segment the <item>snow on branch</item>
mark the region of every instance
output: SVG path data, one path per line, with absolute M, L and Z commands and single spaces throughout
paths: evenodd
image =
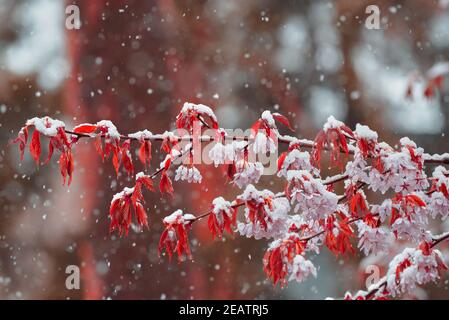
M 151 214 L 147 214 L 144 195 L 147 191 L 157 192 L 153 181 L 159 176 L 159 192 L 170 195 L 176 191 L 171 178 L 173 172 L 175 182 L 202 183 L 202 175 L 196 164 L 201 154 L 195 147 L 205 143 L 211 144 L 208 154 L 211 165 L 223 168 L 229 183 L 241 189 L 241 194 L 233 200 L 226 200 L 218 194 L 207 213 L 195 215 L 178 210 L 163 219 L 164 229 L 159 242 L 159 254 L 171 257 L 176 254 L 179 261 L 192 258 L 192 252 L 189 241 L 189 232 L 195 223 L 206 219 L 212 238 L 222 238 L 225 233 L 236 234 L 257 240 L 262 238 L 270 241 L 262 262 L 267 277 L 283 287 L 290 281 L 302 281 L 310 276 L 319 276 L 319 270 L 309 258 L 326 248 L 337 256 L 354 254 L 358 250 L 367 257 L 390 251 L 398 240 L 411 245 L 392 260 L 383 278 L 369 290 L 346 295 L 347 299 L 381 299 L 409 293 L 417 286 L 438 280 L 442 271 L 446 269 L 443 256 L 435 247 L 449 238 L 449 232 L 434 237 L 430 231 L 431 221 L 435 219 L 446 220 L 449 210 L 449 172 L 445 166 L 449 164 L 449 153 L 430 155 L 408 138 L 403 137 L 395 148 L 380 140 L 379 134 L 365 125 L 357 124 L 354 131 L 339 120 L 331 116 L 313 141 L 281 134 L 277 124 L 294 131 L 294 127 L 285 116 L 265 110 L 254 123 L 248 135 L 231 136 L 224 128 L 220 128 L 218 119 L 211 108 L 201 104 L 185 103 L 177 117 L 175 131 L 154 134 L 147 129 L 129 134 L 121 134 L 111 121 L 103 120 L 93 124 L 85 123 L 68 130 L 63 122 L 46 117 L 27 120 L 14 142 L 18 144 L 21 160 L 26 149 L 30 129 L 32 134 L 29 144 L 29 153 L 37 165 L 41 164 L 41 140 L 48 140 L 48 163 L 55 151 L 59 153 L 59 164 L 63 182 L 71 183 L 74 175 L 74 158 L 76 146 L 80 139 L 88 139 L 94 142 L 94 148 L 104 162 L 110 160 L 119 178 L 122 170 L 129 176 L 135 176 L 135 183 L 113 196 L 109 210 L 110 230 L 126 236 L 134 222 L 137 227 L 131 230 L 140 231 L 149 225 Z M 263 163 L 251 158 L 252 153 L 275 156 L 275 170 L 273 174 L 285 188 L 279 190 L 261 189 L 255 186 L 266 172 Z M 165 159 L 150 173 L 153 164 L 152 151 L 154 142 L 159 142 Z M 334 176 L 323 176 L 320 168 L 324 154 L 329 154 L 331 161 L 326 164 L 340 171 Z M 379 203 L 372 203 L 367 191 L 378 193 Z M 135 174 L 136 161 L 140 162 L 141 172 Z M 337 183 L 341 185 L 342 195 L 335 192 Z M 431 164 L 440 164 L 435 169 Z

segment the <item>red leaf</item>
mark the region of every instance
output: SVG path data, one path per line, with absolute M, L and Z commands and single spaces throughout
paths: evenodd
M 288 271 L 287 264 L 292 262 L 295 256 L 301 254 L 304 250 L 304 246 L 296 235 L 294 235 L 282 240 L 279 245 L 273 248 L 269 248 L 265 254 L 263 259 L 264 271 L 272 281 L 275 286 L 279 281 L 282 287 L 287 283 L 286 278 Z
M 397 267 L 395 272 L 396 274 L 396 284 L 399 284 L 400 282 L 400 276 L 403 271 L 407 268 L 412 265 L 409 259 L 406 259 L 400 263 Z
M 138 179 L 137 182 L 142 184 L 150 191 L 155 191 L 152 180 L 151 179 L 149 176 L 143 176 Z
M 71 146 L 71 143 L 70 143 L 66 134 L 63 127 L 59 127 L 58 129 L 57 127 L 57 137 L 56 139 L 63 144 L 68 148 L 72 147 Z
M 208 227 L 212 235 L 213 240 L 217 236 L 221 238 L 225 229 L 229 234 L 232 234 L 232 227 L 236 225 L 236 221 L 237 209 L 235 208 L 230 208 L 232 211 L 232 215 L 230 218 L 225 210 L 217 213 L 221 215 L 221 222 L 219 221 L 215 212 L 212 211 L 209 215 L 208 220 Z
M 109 212 L 110 217 L 112 218 L 114 214 L 119 207 L 119 206 L 121 199 L 116 199 L 112 201 L 111 204 Z
M 50 139 L 48 148 L 49 150 L 48 156 L 46 161 L 43 163 L 45 164 L 49 163 L 50 159 L 51 160 L 54 150 L 53 139 L 54 138 Z
M 151 142 L 149 141 L 143 140 L 141 143 L 139 150 L 139 159 L 144 166 L 146 166 L 148 162 L 148 166 L 149 165 L 151 161 Z
M 376 217 L 370 213 L 368 213 L 363 219 L 366 224 L 372 228 L 378 228 L 380 224 L 380 220 L 378 219 L 376 219 Z
M 69 186 L 71 184 L 74 170 L 74 162 L 72 152 L 70 149 L 67 152 L 67 174 L 69 178 L 68 183 Z
M 130 153 L 130 145 L 131 143 L 129 139 L 127 140 L 125 140 L 122 145 L 121 152 L 123 166 L 128 174 L 128 175 L 132 175 L 134 171 L 134 168 L 132 160 Z
M 341 125 L 336 128 L 328 128 L 326 131 L 322 130 L 318 133 L 315 139 L 315 145 L 312 154 L 313 159 L 316 165 L 319 166 L 319 161 L 320 161 L 322 152 L 326 147 L 330 152 L 331 162 L 336 164 L 342 166 L 340 154 L 342 150 L 347 156 L 349 154 L 349 150 L 348 145 L 346 140 L 347 136 L 354 138 L 353 132 L 345 125 Z
M 160 257 L 162 252 L 164 248 L 168 255 L 170 261 L 174 251 L 178 256 L 178 261 L 180 262 L 184 253 L 191 260 L 191 256 L 190 247 L 188 242 L 187 229 L 191 226 L 187 222 L 183 220 L 179 220 L 179 216 L 175 221 L 169 223 L 165 223 L 165 229 L 161 235 L 158 248 L 159 255 Z
M 216 217 L 214 213 L 213 212 L 209 215 L 208 220 L 208 227 L 212 235 L 212 237 L 214 240 L 217 234 L 217 228 L 218 222 L 216 221 Z
M 37 165 L 39 165 L 39 161 L 41 153 L 40 136 L 39 131 L 35 130 L 34 131 L 32 137 L 31 143 L 29 148 L 31 156 L 32 156 Z
M 393 207 L 392 210 L 391 216 L 390 225 L 393 225 L 395 221 L 401 217 L 400 213 L 399 215 L 399 210 Z
M 449 193 L 447 188 L 445 184 L 444 183 L 442 184 L 441 185 L 439 189 L 441 193 L 442 192 L 443 194 L 446 198 L 447 199 L 449 200 Z
M 409 151 L 412 162 L 416 163 L 418 166 L 419 170 L 422 170 L 422 161 L 421 156 L 417 155 L 416 154 L 412 146 L 407 146 L 408 151 Z
M 328 248 L 332 252 L 337 256 L 340 254 L 345 254 L 347 251 L 351 252 L 355 252 L 350 241 L 350 238 L 354 237 L 354 233 L 348 224 L 347 219 L 343 217 L 340 221 L 336 222 L 335 216 L 329 216 L 327 219 L 325 229 L 326 227 L 326 232 L 325 243 Z M 334 230 L 334 229 L 337 229 L 337 235 Z
M 23 161 L 24 153 L 28 137 L 28 127 L 23 127 L 19 132 L 17 137 L 14 141 L 13 139 L 13 143 L 19 143 L 20 159 L 22 161 Z
M 255 200 L 253 199 L 245 202 L 247 208 L 249 212 L 248 216 L 249 220 L 253 223 L 253 227 L 259 225 L 263 230 L 267 230 L 268 226 L 267 221 L 272 223 L 272 219 L 269 213 L 269 210 L 272 210 L 272 198 L 268 197 L 263 199 L 263 203 L 260 199 Z
M 173 195 L 173 191 L 174 192 L 171 180 L 168 176 L 165 171 L 163 171 L 160 182 L 159 187 L 161 193 L 167 193 L 171 195 Z
M 173 148 L 178 145 L 178 140 L 168 135 L 166 137 L 165 136 L 161 145 L 161 150 L 162 150 L 167 153 L 170 154 L 172 149 Z
M 104 162 L 104 159 L 105 155 L 102 146 L 102 141 L 101 136 L 97 136 L 95 140 L 95 148 L 97 152 L 101 157 L 103 162 Z
M 272 115 L 274 119 L 278 121 L 289 128 L 293 133 L 295 131 L 291 126 L 289 121 L 288 118 L 278 113 L 273 113 Z
M 258 120 L 253 124 L 251 128 L 254 132 L 254 136 L 256 136 L 260 127 L 260 126 L 262 122 L 262 120 L 260 119 Z
M 312 157 L 316 166 L 319 167 L 322 153 L 326 139 L 326 134 L 321 130 L 317 135 L 315 139 L 315 143 L 314 147 L 312 151 Z
M 125 153 L 122 153 L 122 158 L 123 166 L 127 172 L 129 174 L 127 175 L 132 175 L 134 171 L 134 168 L 131 157 L 129 155 L 127 152 L 123 152 Z
M 350 198 L 349 203 L 349 211 L 353 217 L 357 217 L 367 213 L 368 209 L 365 198 L 364 198 L 360 192 L 357 192 Z
M 119 169 L 119 165 L 120 167 L 119 160 L 117 152 L 114 152 L 113 155 L 112 162 L 117 175 L 118 177 Z
M 77 126 L 72 130 L 76 133 L 89 134 L 94 132 L 97 130 L 97 126 L 92 124 L 83 124 L 78 126 Z
M 72 177 L 74 169 L 74 165 L 72 153 L 69 149 L 67 152 L 62 152 L 59 160 L 60 172 L 63 178 L 63 185 L 65 185 L 67 176 L 69 178 L 68 181 L 68 185 L 70 185 L 72 180 Z
M 135 212 L 137 217 L 137 221 L 140 226 L 143 226 L 148 227 L 148 221 L 147 214 L 142 204 L 140 203 L 136 203 L 135 208 Z
M 345 134 L 339 133 L 338 135 L 340 142 L 340 146 L 347 155 L 349 152 L 348 147 Z M 340 150 L 335 150 L 335 152 L 340 152 Z
M 277 166 L 279 172 L 280 171 L 287 155 L 289 153 L 287 152 L 283 152 L 279 157 L 277 162 Z
M 426 205 L 424 201 L 418 196 L 413 194 L 406 196 L 407 200 L 408 200 L 413 203 L 421 207 L 425 207 Z
M 169 229 L 165 229 L 162 233 L 159 241 L 158 250 L 159 258 L 164 248 L 167 253 L 169 257 L 169 261 L 171 261 L 171 260 L 173 253 L 170 243 L 171 242 L 167 242 Z

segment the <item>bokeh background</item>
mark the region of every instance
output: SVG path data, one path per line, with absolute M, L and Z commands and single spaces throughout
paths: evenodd
M 325 250 L 313 261 L 320 266 L 318 278 L 281 289 L 266 281 L 262 269 L 262 257 L 268 242 L 235 237 L 213 242 L 204 222 L 194 226 L 191 237 L 194 261 L 180 264 L 160 260 L 157 255 L 157 243 L 162 230 L 161 219 L 179 207 L 194 214 L 208 210 L 212 199 L 220 195 L 231 200 L 239 191 L 224 183 L 219 170 L 201 167 L 205 181 L 201 186 L 175 183 L 176 194 L 173 201 L 155 194 L 146 197 L 151 229 L 122 239 L 108 233 L 108 208 L 112 195 L 131 183 L 123 174 L 117 178 L 110 163 L 102 164 L 91 143 L 77 145 L 75 177 L 71 188 L 63 187 L 56 161 L 38 170 L 29 156 L 20 164 L 17 148 L 7 145 L 28 118 L 47 115 L 64 120 L 68 126 L 110 118 L 123 133 L 147 128 L 156 133 L 173 128 L 173 120 L 184 100 L 211 105 L 225 128 L 249 128 L 264 109 L 277 110 L 291 119 L 301 137 L 313 138 L 328 116 L 333 115 L 353 127 L 360 121 L 379 131 L 381 138 L 393 145 L 402 136 L 408 136 L 431 153 L 449 151 L 447 132 L 449 125 L 449 92 L 447 84 L 433 99 L 426 99 L 418 88 L 413 101 L 405 97 L 410 75 L 416 72 L 424 73 L 437 62 L 449 61 L 449 0 L 296 1 L 238 0 L 181 1 L 173 0 L 0 0 L 0 299 L 50 298 L 55 299 L 217 299 L 228 298 L 251 299 L 305 299 L 343 296 L 345 291 L 364 288 L 364 267 L 368 262 L 359 255 L 337 259 Z M 446 274 L 442 282 L 415 293 L 416 298 L 448 299 L 448 278 Z M 81 290 L 67 290 L 65 268 L 72 264 L 80 266 L 82 275 Z M 365 29 L 366 6 L 377 4 L 381 11 L 381 30 Z M 82 25 L 79 30 L 67 30 L 65 9 L 71 3 L 80 7 Z M 259 186 L 281 191 L 282 184 L 271 177 L 263 178 Z M 436 232 L 448 229 L 449 225 L 434 225 Z M 388 256 L 378 263 L 388 263 Z M 160 158 L 156 153 L 154 165 Z

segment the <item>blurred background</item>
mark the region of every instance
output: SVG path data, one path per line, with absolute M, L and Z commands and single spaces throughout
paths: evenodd
M 63 187 L 56 160 L 38 170 L 29 155 L 20 164 L 17 147 L 7 145 L 28 118 L 47 115 L 64 120 L 68 126 L 110 118 L 123 134 L 146 128 L 155 133 L 173 129 L 173 120 L 184 101 L 200 102 L 213 108 L 224 128 L 249 128 L 265 108 L 290 116 L 299 136 L 312 139 L 330 114 L 354 127 L 359 121 L 379 132 L 381 138 L 393 145 L 403 136 L 408 136 L 430 153 L 449 151 L 446 133 L 449 127 L 449 91 L 447 85 L 431 99 L 424 97 L 418 83 L 413 99 L 407 99 L 405 94 L 412 74 L 425 72 L 438 62 L 449 61 L 449 0 L 270 1 L 266 0 L 227 1 L 127 0 L 0 0 L 0 299 L 50 298 L 55 299 L 267 299 L 307 299 L 343 296 L 345 291 L 364 288 L 364 267 L 368 262 L 360 255 L 337 259 L 326 250 L 312 261 L 319 267 L 318 277 L 301 284 L 291 283 L 287 289 L 275 288 L 262 272 L 262 256 L 269 242 L 227 236 L 223 241 L 212 241 L 205 222 L 195 225 L 191 235 L 194 261 L 178 264 L 157 258 L 157 244 L 162 231 L 161 218 L 179 208 L 196 214 L 207 211 L 212 200 L 219 195 L 231 200 L 240 191 L 225 184 L 218 169 L 200 167 L 204 180 L 200 186 L 175 182 L 175 199 L 161 198 L 159 194 L 146 195 L 151 230 L 141 233 L 134 232 L 122 239 L 108 232 L 108 209 L 112 195 L 131 183 L 125 175 L 116 176 L 110 162 L 102 164 L 92 145 L 82 142 L 76 147 L 76 164 L 74 180 L 70 188 Z M 448 299 L 448 274 L 440 283 L 415 293 L 418 298 Z M 78 31 L 65 29 L 66 5 L 76 4 L 80 9 L 81 27 Z M 66 290 L 66 266 L 74 264 L 81 268 L 81 290 Z M 372 3 L 380 7 L 380 30 L 365 28 L 366 7 Z M 276 191 L 283 188 L 280 181 L 267 176 L 258 185 Z M 449 226 L 439 224 L 433 231 L 440 232 Z M 162 159 L 155 153 L 153 167 Z M 375 263 L 388 264 L 388 256 Z

